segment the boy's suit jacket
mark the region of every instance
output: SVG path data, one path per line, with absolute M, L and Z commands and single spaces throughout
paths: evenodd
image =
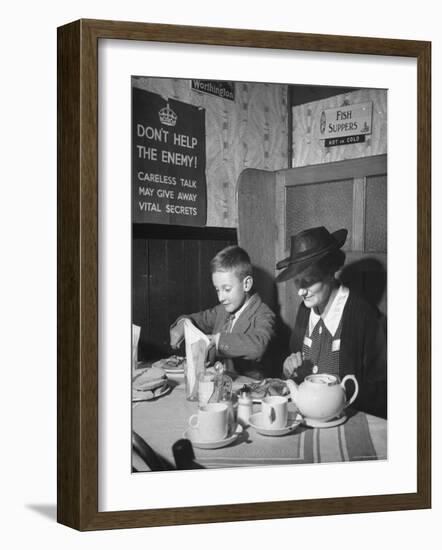
M 221 358 L 232 359 L 227 362 L 232 364 L 236 373 L 257 378 L 261 378 L 270 375 L 265 365 L 265 354 L 270 342 L 274 335 L 275 325 L 275 315 L 256 293 L 251 297 L 247 306 L 236 321 L 231 332 L 226 332 L 230 315 L 221 304 L 204 311 L 180 317 L 190 318 L 201 331 L 207 334 L 215 334 L 220 333 L 218 344 L 217 356 Z

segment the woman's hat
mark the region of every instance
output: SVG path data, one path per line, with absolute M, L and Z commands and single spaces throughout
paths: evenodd
M 291 237 L 290 256 L 277 263 L 277 269 L 287 268 L 276 277 L 276 282 L 282 282 L 294 277 L 325 256 L 330 253 L 341 248 L 346 240 L 348 232 L 346 228 L 330 233 L 325 227 L 321 226 L 305 230 Z

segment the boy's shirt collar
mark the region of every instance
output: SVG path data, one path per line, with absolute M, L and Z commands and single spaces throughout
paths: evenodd
M 249 304 L 251 299 L 251 297 L 249 297 L 245 302 L 240 309 L 238 309 L 235 313 L 231 314 L 233 316 L 233 320 L 231 325 L 230 332 L 232 331 L 235 324 L 238 319 L 243 311 L 244 311 Z
M 253 296 L 250 296 L 245 302 L 241 308 L 234 313 L 233 314 L 229 314 L 228 317 L 233 316 L 233 319 L 229 332 L 232 332 L 233 328 L 234 325 L 242 313 L 252 301 Z M 216 350 L 218 350 L 219 340 L 221 333 L 222 332 L 218 332 L 215 336 L 214 339 Z

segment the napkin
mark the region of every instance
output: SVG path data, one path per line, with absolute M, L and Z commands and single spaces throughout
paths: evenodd
M 195 326 L 193 324 L 189 319 L 184 319 L 184 326 L 186 359 L 187 397 L 191 396 L 196 398 L 197 390 L 197 380 L 200 373 L 204 372 L 206 360 L 207 352 L 210 345 L 210 341 L 208 337 Z

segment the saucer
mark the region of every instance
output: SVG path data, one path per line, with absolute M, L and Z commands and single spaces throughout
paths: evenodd
M 262 413 L 257 413 L 250 416 L 249 423 L 256 431 L 262 435 L 269 436 L 280 436 L 285 435 L 294 431 L 301 423 L 301 417 L 298 415 L 292 414 L 289 412 L 288 420 L 286 426 L 281 428 L 277 428 L 265 426 L 262 425 Z
M 347 420 L 347 415 L 343 414 L 338 417 L 327 421 L 321 421 L 313 419 L 307 418 L 303 418 L 303 422 L 306 426 L 314 428 L 329 428 L 338 426 L 342 424 Z
M 178 375 L 180 374 L 184 374 L 184 367 L 168 368 L 167 367 L 163 370 L 167 373 L 165 374 L 170 374 L 174 375 L 174 374 Z
M 242 425 L 237 424 L 236 428 L 233 434 L 230 436 L 221 440 L 208 442 L 202 441 L 198 441 L 198 433 L 197 429 L 189 427 L 188 429 L 184 431 L 183 436 L 184 438 L 188 439 L 192 442 L 193 446 L 202 449 L 216 449 L 228 446 L 236 440 L 240 435 L 243 431 Z

